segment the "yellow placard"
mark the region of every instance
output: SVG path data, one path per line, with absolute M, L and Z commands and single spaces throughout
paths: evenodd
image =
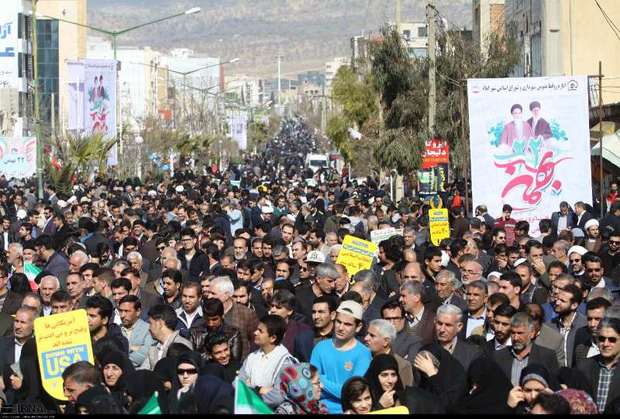
M 400 406 L 396 407 L 369 412 L 368 414 L 375 414 L 379 415 L 388 414 L 409 414 L 409 409 L 405 406 Z
M 370 269 L 374 258 L 376 255 L 378 250 L 378 246 L 370 241 L 364 240 L 347 234 L 344 239 L 336 261 L 336 263 L 345 266 L 349 275 L 353 275 L 359 271 L 365 269 Z
M 429 209 L 428 215 L 429 217 L 429 226 L 431 238 L 431 242 L 437 247 L 443 239 L 450 237 L 450 227 L 448 215 L 448 209 L 444 208 L 439 209 Z
M 43 387 L 49 395 L 59 400 L 68 400 L 64 395 L 62 374 L 67 367 L 79 361 L 87 361 L 94 365 L 94 358 L 86 311 L 82 309 L 38 318 L 34 320 L 34 330 L 37 347 L 37 354 Z

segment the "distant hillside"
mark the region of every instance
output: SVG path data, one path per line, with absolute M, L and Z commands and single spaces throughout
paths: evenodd
M 301 70 L 323 69 L 324 62 L 334 57 L 350 54 L 350 37 L 366 31 L 379 29 L 386 20 L 394 20 L 395 1 L 389 0 L 163 0 L 88 0 L 90 24 L 112 29 L 121 29 L 197 6 L 203 8 L 199 15 L 178 18 L 131 32 L 119 39 L 119 45 L 146 46 L 161 50 L 180 47 L 190 48 L 198 52 L 229 59 L 239 56 L 242 60 L 228 71 L 261 75 L 273 75 L 276 71 L 275 56 L 280 52 L 283 56 L 283 73 L 290 76 Z M 452 25 L 471 27 L 471 0 L 438 0 L 437 8 Z M 402 0 L 402 20 L 424 20 L 424 1 Z

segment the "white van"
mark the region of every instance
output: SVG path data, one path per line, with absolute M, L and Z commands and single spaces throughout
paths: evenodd
M 314 173 L 318 170 L 323 167 L 328 167 L 329 163 L 329 159 L 328 155 L 322 154 L 307 154 L 305 162 L 306 167 L 309 167 Z

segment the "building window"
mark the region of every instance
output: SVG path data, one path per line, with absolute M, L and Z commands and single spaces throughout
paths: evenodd
M 411 31 L 409 30 L 405 30 L 404 29 L 403 34 L 404 39 L 408 41 L 410 39 L 411 35 Z
M 427 37 L 428 35 L 427 27 L 425 26 L 423 26 L 418 28 L 418 37 L 423 38 Z

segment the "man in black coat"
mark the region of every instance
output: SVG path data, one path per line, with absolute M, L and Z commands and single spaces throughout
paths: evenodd
M 617 365 L 620 354 L 620 319 L 614 318 L 606 318 L 600 323 L 600 327 L 597 338 L 597 342 L 600 354 L 594 357 L 578 361 L 577 368 L 586 375 L 593 389 L 593 398 L 599 408 L 599 412 L 603 412 L 609 404 L 620 396 L 620 370 Z
M 545 348 L 533 343 L 535 332 L 534 323 L 527 313 L 523 312 L 518 312 L 511 318 L 511 339 L 512 345 L 493 353 L 493 358 L 513 385 L 519 385 L 521 370 L 528 365 L 535 364 L 540 364 L 545 366 L 553 376 L 556 374 L 559 368 L 556 354 L 552 350 Z M 512 364 L 516 364 L 514 369 Z

